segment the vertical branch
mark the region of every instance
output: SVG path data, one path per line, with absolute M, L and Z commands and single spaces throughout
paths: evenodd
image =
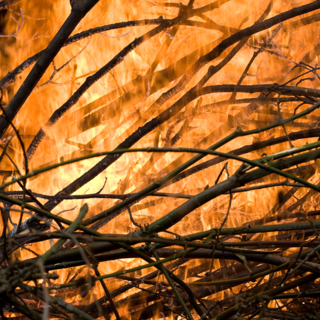
M 120 317 L 116 307 L 113 301 L 112 296 L 111 296 L 109 291 L 103 279 L 101 279 L 100 282 L 103 288 L 111 306 L 113 311 L 115 315 L 117 320 L 120 320 Z M 100 277 L 101 275 L 98 269 L 98 267 L 97 265 L 93 265 L 93 268 L 95 272 L 96 276 Z
M 78 24 L 99 0 L 85 0 L 83 1 L 76 1 L 77 5 L 73 6 L 70 14 L 56 35 L 41 55 L 26 79 L 8 105 L 6 112 L 8 119 L 2 116 L 0 118 L 0 139 L 7 129 L 10 123 L 14 118 L 31 93 L 54 58 L 58 53 L 65 42 Z

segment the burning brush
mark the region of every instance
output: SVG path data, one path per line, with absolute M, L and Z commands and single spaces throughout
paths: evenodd
M 42 1 L 40 6 L 34 1 L 2 0 L 0 4 L 0 39 L 1 43 L 0 192 L 1 229 L 0 250 L 0 319 L 181 319 L 319 319 L 320 227 L 319 215 L 320 99 L 319 55 L 320 1 L 244 0 L 187 0 L 182 2 L 111 0 Z

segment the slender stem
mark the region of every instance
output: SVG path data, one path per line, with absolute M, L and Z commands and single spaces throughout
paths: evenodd
M 309 275 L 299 279 L 286 284 L 286 285 L 274 288 L 260 294 L 254 296 L 248 299 L 243 302 L 237 304 L 213 318 L 212 320 L 219 320 L 228 319 L 238 311 L 243 305 L 247 306 L 248 304 L 260 299 L 265 299 L 269 300 L 270 298 L 268 297 L 271 297 L 291 289 L 309 282 L 317 278 L 319 276 L 312 274 L 310 275 Z
M 88 211 L 88 207 L 87 204 L 86 204 L 81 207 L 78 217 L 70 224 L 70 227 L 64 232 L 71 233 L 71 234 L 75 231 L 76 231 L 84 218 Z M 43 263 L 53 254 L 57 252 L 60 248 L 66 241 L 66 239 L 59 239 L 48 251 L 39 257 L 38 261 L 42 263 Z
M 36 63 L 24 82 L 11 100 L 6 110 L 6 113 L 9 120 L 12 121 L 32 91 L 35 87 L 46 70 L 65 42 L 81 20 L 94 6 L 99 0 L 90 0 L 80 3 L 83 5 L 78 5 L 77 8 L 72 9 L 70 14 L 54 38 L 43 52 Z M 9 121 L 3 115 L 0 119 L 0 136 L 1 138 L 9 126 Z
M 118 312 L 116 307 L 113 301 L 112 296 L 111 296 L 109 291 L 103 279 L 100 279 L 100 282 L 103 288 L 111 306 L 113 311 L 115 315 L 117 320 L 119 320 L 121 319 Z M 93 265 L 93 268 L 97 277 L 99 277 L 101 276 L 97 265 Z
M 211 286 L 216 285 L 235 284 L 239 284 L 247 282 L 252 281 L 261 277 L 263 277 L 272 273 L 278 271 L 282 269 L 290 264 L 290 262 L 286 262 L 286 263 L 257 274 L 253 274 L 246 277 L 233 279 L 220 281 L 204 282 L 194 282 L 189 284 L 194 287 Z

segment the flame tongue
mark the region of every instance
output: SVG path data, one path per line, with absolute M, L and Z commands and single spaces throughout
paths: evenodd
M 222 1 L 213 5 L 209 0 L 181 4 L 146 1 L 99 1 L 73 30 L 74 41 L 68 40 L 55 57 L 13 121 L 26 149 L 30 146 L 28 168 L 24 164 L 24 152 L 13 128 L 9 128 L 2 140 L 2 145 L 8 156 L 0 155 L 2 183 L 25 173 L 76 158 L 120 148 L 208 148 L 252 160 L 263 158 L 259 163 L 260 169 L 243 166 L 239 174 L 239 159 L 186 152 L 132 152 L 108 156 L 107 161 L 98 156 L 55 168 L 29 178 L 25 184 L 11 184 L 2 191 L 42 210 L 44 205 L 61 218 L 74 222 L 85 202 L 90 208 L 82 226 L 49 261 L 59 261 L 57 265 L 44 266 L 51 270 L 60 266 L 59 254 L 65 258 L 63 269 L 55 271 L 60 278 L 43 280 L 47 286 L 77 281 L 71 290 L 57 288 L 49 294 L 60 296 L 72 305 L 79 305 L 95 318 L 99 317 L 91 305 L 107 293 L 103 283 L 94 283 L 95 277 L 129 269 L 135 270 L 121 278 L 111 277 L 104 281 L 114 297 L 121 295 L 116 305 L 120 314 L 135 319 L 148 312 L 147 317 L 165 317 L 168 310 L 178 313 L 188 313 L 175 297 L 171 300 L 170 277 L 159 276 L 152 268 L 138 270 L 141 265 L 151 262 L 156 242 L 145 240 L 146 237 L 156 237 L 161 259 L 177 253 L 180 260 L 167 264 L 168 270 L 187 283 L 216 281 L 230 278 L 233 271 L 240 277 L 268 270 L 265 264 L 257 271 L 257 260 L 246 260 L 245 253 L 230 250 L 226 254 L 221 248 L 222 242 L 287 240 L 281 229 L 242 235 L 228 228 L 270 226 L 283 223 L 308 221 L 316 214 L 319 182 L 316 153 L 305 148 L 306 143 L 317 142 L 319 115 L 316 108 L 297 119 L 291 118 L 312 106 L 318 97 L 319 78 L 317 71 L 319 49 L 316 4 L 308 1 Z M 13 82 L 3 90 L 2 105 L 8 112 L 17 97 L 16 93 L 31 71 L 29 57 L 46 48 L 69 16 L 71 8 L 69 2 L 45 0 L 40 7 L 34 1 L 24 2 L 11 1 L 6 12 L 0 8 L 1 33 L 11 37 L 0 37 L 2 48 L 1 79 L 23 62 Z M 2 208 L 10 230 L 17 230 L 20 222 L 28 226 L 18 237 L 26 236 L 45 229 L 55 233 L 52 239 L 40 238 L 28 248 L 15 248 L 12 259 L 25 261 L 56 247 L 59 226 L 47 218 L 41 230 L 37 219 L 25 208 L 22 216 L 20 204 L 9 206 L 6 201 Z M 259 25 L 258 19 L 274 17 L 293 8 L 306 5 L 314 6 L 308 15 L 292 14 L 271 28 L 252 35 L 249 39 L 240 39 L 239 31 Z M 193 290 L 199 299 L 222 299 L 226 310 L 230 304 L 211 283 L 205 290 Z M 93 80 L 99 70 L 128 48 L 98 81 Z M 57 120 L 49 120 L 66 101 L 73 106 Z M 263 165 L 272 168 L 284 167 L 285 174 L 262 174 Z M 95 2 L 74 0 L 70 2 L 74 12 Z M 239 35 L 239 39 L 222 51 L 222 42 L 233 34 Z M 200 244 L 195 235 L 208 230 L 211 240 Z M 46 305 L 22 298 L 30 308 L 46 310 Z M 221 53 L 206 66 L 205 60 L 215 47 Z M 209 5 L 211 9 L 201 11 L 186 20 L 179 17 Z M 160 299 L 154 292 L 159 292 L 164 306 L 163 313 L 155 303 L 146 308 L 147 304 Z M 127 233 L 144 238 L 142 249 L 138 240 L 128 241 Z M 310 158 L 294 161 L 301 151 L 310 152 Z M 303 183 L 302 179 L 309 182 L 311 189 L 298 187 L 292 181 Z M 232 267 L 229 261 L 232 252 L 241 263 Z M 283 249 L 283 256 L 296 253 L 295 246 Z M 291 149 L 290 156 L 280 160 L 277 153 Z M 301 231 L 290 229 L 296 242 L 301 240 Z M 110 238 L 100 241 L 93 235 L 96 230 Z M 75 93 L 92 81 L 76 102 Z M 186 241 L 194 241 L 197 251 L 191 252 Z M 190 258 L 184 256 L 181 245 L 190 250 Z M 40 142 L 33 139 L 40 130 L 43 138 Z M 85 262 L 84 266 L 72 259 L 72 254 Z M 83 233 L 84 226 L 91 228 L 92 235 Z M 110 237 L 122 236 L 120 245 Z M 209 255 L 213 242 L 216 256 Z M 171 23 L 177 16 L 180 20 L 176 26 Z M 227 141 L 223 139 L 235 132 L 235 136 Z M 128 250 L 123 254 L 109 249 Z M 240 173 L 254 178 L 238 178 Z M 243 186 L 245 180 L 245 190 L 233 190 Z M 183 300 L 193 302 L 181 293 Z M 252 129 L 253 134 L 241 134 Z M 293 165 L 285 165 L 289 158 Z M 23 195 L 23 188 L 31 191 Z M 30 227 L 26 221 L 36 222 Z M 90 176 L 83 184 L 84 175 Z M 234 295 L 240 291 L 236 285 Z M 83 244 L 87 251 L 78 248 Z

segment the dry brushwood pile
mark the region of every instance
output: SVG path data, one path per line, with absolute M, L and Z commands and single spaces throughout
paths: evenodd
M 0 0 L 0 99 L 0 231 L 0 319 L 118 319 L 286 319 L 291 320 L 320 319 L 320 197 L 320 66 L 320 1 L 289 0 L 158 0 Z

